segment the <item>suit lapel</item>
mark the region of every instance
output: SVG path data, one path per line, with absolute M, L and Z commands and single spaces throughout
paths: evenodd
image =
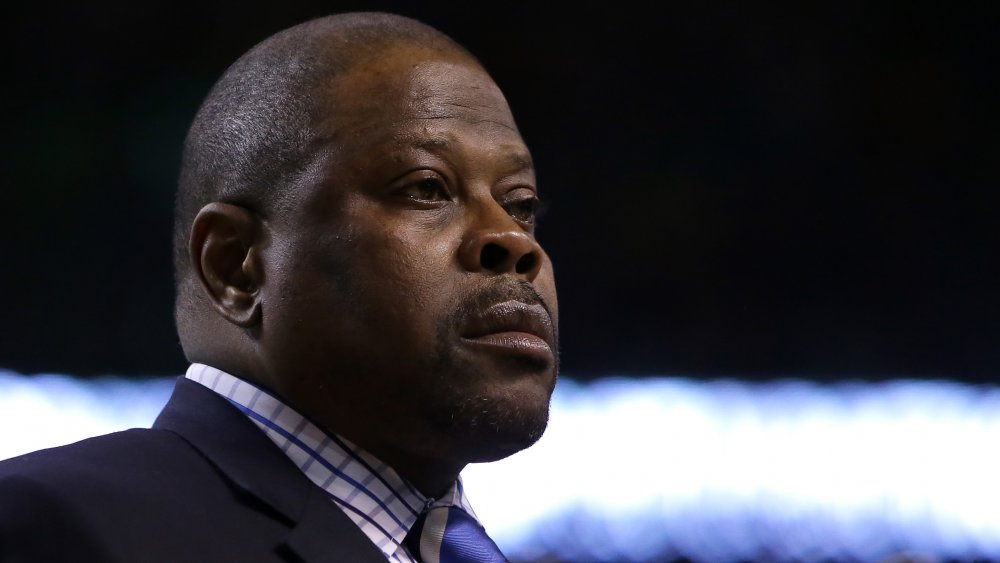
M 327 494 L 309 480 L 267 436 L 242 413 L 217 394 L 197 383 L 180 377 L 172 396 L 154 423 L 153 428 L 171 431 L 181 436 L 200 452 L 238 487 L 255 496 L 289 522 L 290 531 L 286 541 L 287 548 L 309 563 L 319 563 L 341 561 L 385 563 L 385 556 L 334 503 Z
M 307 501 L 301 518 L 289 535 L 286 543 L 289 548 L 305 561 L 311 562 L 353 562 L 385 563 L 386 559 L 382 553 L 338 507 L 321 490 L 319 495 L 312 495 Z M 330 526 L 332 517 L 337 517 L 350 525 Z

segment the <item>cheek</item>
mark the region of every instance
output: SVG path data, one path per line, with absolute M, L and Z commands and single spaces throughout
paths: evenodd
M 372 297 L 381 300 L 383 305 L 400 317 L 408 318 L 410 324 L 421 324 L 419 319 L 428 319 L 444 313 L 455 282 L 454 248 L 440 237 L 429 237 L 419 233 L 398 229 L 382 231 L 375 236 L 367 237 L 364 245 L 357 254 L 357 272 L 364 272 L 367 287 Z

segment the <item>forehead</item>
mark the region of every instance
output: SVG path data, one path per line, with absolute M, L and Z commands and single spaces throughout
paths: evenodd
M 322 129 L 334 137 L 338 145 L 350 147 L 354 142 L 375 137 L 390 137 L 396 144 L 444 149 L 455 144 L 457 134 L 472 130 L 485 141 L 504 146 L 526 159 L 526 151 L 504 96 L 494 82 L 476 62 L 459 53 L 445 53 L 410 47 L 390 50 L 375 58 L 360 62 L 349 71 L 335 78 L 331 84 Z

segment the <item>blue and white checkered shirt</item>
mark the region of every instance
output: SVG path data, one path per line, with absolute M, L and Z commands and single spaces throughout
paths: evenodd
M 332 499 L 384 554 L 390 562 L 414 563 L 414 559 L 402 541 L 426 506 L 457 505 L 476 517 L 464 494 L 460 478 L 441 499 L 430 499 L 425 497 L 391 468 L 345 439 L 333 434 L 327 434 L 273 395 L 226 372 L 198 363 L 189 366 L 185 377 L 207 387 L 228 400 L 250 418 L 303 472 L 309 479 L 328 493 Z

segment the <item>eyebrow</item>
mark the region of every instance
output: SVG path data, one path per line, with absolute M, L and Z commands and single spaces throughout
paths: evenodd
M 417 148 L 433 153 L 448 152 L 452 147 L 452 142 L 447 139 L 439 137 L 418 137 L 414 135 L 405 135 L 397 139 L 397 144 L 402 147 Z M 508 151 L 503 156 L 511 164 L 511 169 L 510 173 L 517 173 L 534 169 L 533 160 L 529 153 L 518 150 Z
M 516 172 L 519 172 L 527 170 L 533 170 L 534 168 L 533 160 L 529 154 L 520 152 L 508 153 L 507 157 L 515 168 Z

